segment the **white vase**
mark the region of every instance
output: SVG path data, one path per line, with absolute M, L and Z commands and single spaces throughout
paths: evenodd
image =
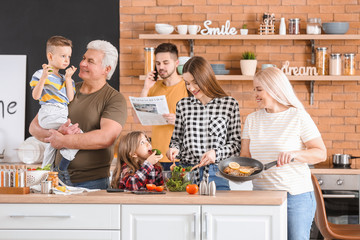
M 242 75 L 253 76 L 255 74 L 257 65 L 257 60 L 251 60 L 244 59 L 240 60 L 240 66 L 242 74 Z
M 248 29 L 240 29 L 240 34 L 243 35 L 247 35 L 248 33 Z
M 282 17 L 280 23 L 279 31 L 279 35 L 286 35 L 286 28 L 285 19 L 286 18 Z

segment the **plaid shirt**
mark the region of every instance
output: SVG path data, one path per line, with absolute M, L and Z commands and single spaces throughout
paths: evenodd
M 241 138 L 240 133 L 241 129 L 239 108 L 238 103 L 233 97 L 214 98 L 204 106 L 199 100 L 194 97 L 184 98 L 177 103 L 176 112 L 175 128 L 171 140 L 170 147 L 179 149 L 179 155 L 180 163 L 194 165 L 199 163 L 204 153 L 212 149 L 216 151 L 216 158 L 215 163 L 219 163 L 223 159 L 239 154 L 241 146 Z M 195 169 L 196 182 L 199 183 L 200 179 L 199 169 Z M 205 175 L 208 175 L 208 165 L 205 168 Z
M 157 166 L 153 166 L 152 164 L 145 160 L 141 167 L 137 170 L 135 174 L 131 175 L 130 170 L 125 163 L 122 166 L 121 178 L 119 184 L 119 188 L 122 189 L 133 190 L 137 190 L 141 188 L 145 188 L 146 184 L 154 184 L 158 186 L 163 185 L 164 183 L 163 178 L 162 171 L 161 167 Z

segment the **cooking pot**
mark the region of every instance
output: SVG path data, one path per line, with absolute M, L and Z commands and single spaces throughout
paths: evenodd
M 277 161 L 273 161 L 266 164 L 264 164 L 258 160 L 252 158 L 242 157 L 231 157 L 220 161 L 220 162 L 218 166 L 219 170 L 220 171 L 215 174 L 220 177 L 225 178 L 234 182 L 240 182 L 249 181 L 258 177 L 261 173 L 261 172 L 270 168 L 277 165 Z M 224 170 L 228 166 L 230 162 L 235 162 L 239 164 L 241 166 L 248 166 L 255 167 L 259 170 L 257 170 L 255 172 L 248 176 L 233 176 L 225 173 Z M 293 159 L 290 161 L 292 162 L 295 160 Z
M 333 157 L 333 166 L 336 168 L 350 168 L 351 162 L 350 158 L 351 159 L 356 158 L 360 158 L 360 157 L 352 156 L 348 154 L 334 154 Z

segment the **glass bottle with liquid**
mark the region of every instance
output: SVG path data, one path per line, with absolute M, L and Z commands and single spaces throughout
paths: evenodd
M 348 54 L 344 54 L 344 75 L 355 75 L 355 53 L 346 53 Z
M 145 75 L 149 73 L 150 71 L 154 71 L 155 67 L 155 57 L 154 53 L 155 49 L 152 47 L 146 47 L 144 48 L 145 60 L 145 64 L 144 73 Z
M 328 64 L 329 60 L 328 58 L 327 47 L 318 47 L 316 50 L 316 66 L 318 74 L 319 75 L 328 75 Z

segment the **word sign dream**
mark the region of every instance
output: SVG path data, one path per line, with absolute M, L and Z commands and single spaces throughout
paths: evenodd
M 284 65 L 283 65 L 281 69 L 286 75 L 303 76 L 309 75 L 312 76 L 316 76 L 318 75 L 316 67 L 289 67 L 290 64 L 289 61 L 286 61 Z
M 236 28 L 234 27 L 230 27 L 230 20 L 227 20 L 225 24 L 226 25 L 222 25 L 221 28 L 212 28 L 208 26 L 212 24 L 212 21 L 210 20 L 206 20 L 205 22 L 204 20 L 204 25 L 205 29 L 202 29 L 201 32 L 202 35 L 236 35 L 237 33 Z

